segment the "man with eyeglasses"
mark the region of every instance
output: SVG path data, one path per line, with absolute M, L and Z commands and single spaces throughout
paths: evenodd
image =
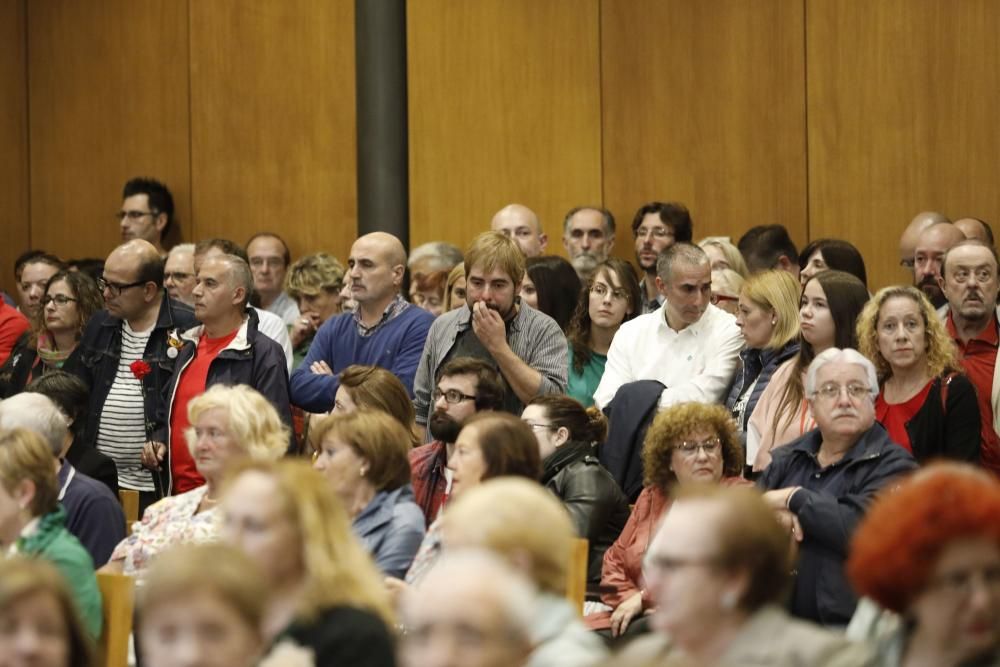
M 998 348 L 1000 344 L 1000 309 L 996 306 L 999 287 L 997 254 L 993 247 L 976 240 L 966 240 L 955 245 L 945 254 L 941 264 L 940 286 L 947 301 L 946 307 L 939 311 L 949 334 L 955 343 L 960 363 L 977 390 L 981 423 L 980 463 L 1000 476 L 1000 372 L 997 363 Z
M 173 371 L 181 344 L 180 333 L 197 324 L 192 309 L 168 297 L 163 288 L 164 261 L 154 245 L 144 240 L 131 240 L 113 250 L 106 260 L 103 274 L 98 282 L 106 307 L 92 317 L 81 337 L 79 362 L 69 369 L 82 379 L 90 392 L 89 419 L 81 441 L 96 444 L 99 451 L 111 457 L 117 466 L 120 487 L 140 491 L 140 512 L 159 497 L 152 474 L 140 463 L 143 447 L 158 426 L 162 407 L 162 392 Z
M 434 408 L 427 426 L 433 441 L 410 451 L 411 476 L 415 500 L 424 512 L 428 527 L 434 520 L 451 492 L 452 470 L 447 467 L 460 431 L 468 419 L 477 412 L 503 409 L 504 390 L 503 382 L 496 370 L 482 360 L 469 357 L 458 357 L 446 363 L 440 370 L 436 387 L 431 396 Z
M 942 259 L 951 247 L 965 240 L 964 234 L 950 222 L 933 224 L 925 229 L 918 238 L 914 254 L 914 286 L 922 291 L 935 308 L 942 308 L 947 302 L 940 284 Z
M 684 401 L 721 402 L 735 372 L 743 339 L 734 317 L 711 304 L 711 270 L 709 258 L 699 246 L 685 242 L 673 244 L 658 256 L 656 281 L 657 289 L 664 299 L 664 307 L 623 323 L 612 341 L 604 373 L 594 395 L 595 404 L 603 410 L 610 404 L 622 386 L 644 380 L 655 380 L 664 386 L 657 401 L 660 409 Z
M 193 307 L 192 291 L 195 285 L 194 254 L 196 246 L 192 243 L 183 243 L 175 246 L 171 249 L 166 259 L 164 275 L 164 285 L 170 297 Z
M 895 478 L 916 468 L 916 463 L 909 451 L 891 440 L 886 430 L 875 421 L 875 399 L 879 391 L 876 370 L 871 361 L 853 349 L 831 348 L 816 356 L 806 372 L 805 390 L 817 428 L 786 445 L 774 450 L 773 458 L 757 484 L 799 551 L 790 604 L 791 613 L 795 616 L 824 625 L 845 626 L 851 618 L 858 602 L 844 574 L 844 563 L 854 529 L 874 496 Z
M 687 208 L 682 204 L 673 202 L 667 203 L 655 201 L 643 205 L 636 213 L 632 222 L 632 229 L 638 266 L 643 277 L 641 281 L 642 313 L 649 313 L 661 307 L 664 299 L 656 284 L 657 268 L 657 260 L 660 254 L 675 243 L 692 241 L 692 221 Z
M 287 270 L 291 263 L 290 251 L 282 238 L 271 232 L 261 232 L 251 237 L 245 248 L 254 280 L 254 291 L 260 300 L 259 307 L 280 316 L 288 328 L 294 326 L 300 317 L 298 306 L 284 290 L 285 280 Z
M 124 186 L 122 208 L 116 215 L 120 225 L 122 243 L 137 239 L 145 240 L 152 244 L 160 256 L 166 256 L 166 251 L 162 244 L 163 239 L 172 223 L 174 204 L 172 196 L 166 185 L 154 179 L 141 177 L 129 180 Z

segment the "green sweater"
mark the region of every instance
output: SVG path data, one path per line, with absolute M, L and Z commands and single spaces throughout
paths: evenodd
M 76 538 L 65 529 L 65 510 L 60 505 L 56 510 L 41 517 L 36 529 L 31 535 L 18 539 L 18 553 L 43 559 L 53 564 L 61 573 L 68 584 L 85 627 L 90 635 L 95 639 L 99 638 L 102 626 L 102 603 L 92 558 Z

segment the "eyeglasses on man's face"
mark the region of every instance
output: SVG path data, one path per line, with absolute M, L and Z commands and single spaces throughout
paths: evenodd
M 443 396 L 447 404 L 456 404 L 468 400 L 475 400 L 476 396 L 465 394 L 456 389 L 450 389 L 442 392 L 440 389 L 435 389 L 432 394 L 432 401 L 436 402 Z
M 106 290 L 112 298 L 118 297 L 122 291 L 139 286 L 145 285 L 147 281 L 138 281 L 131 283 L 116 283 L 107 281 L 103 276 L 97 279 L 97 286 L 103 294 Z
M 121 210 L 114 214 L 115 219 L 120 223 L 127 218 L 130 222 L 135 222 L 147 216 L 151 216 L 155 217 L 159 213 L 155 211 Z
M 870 386 L 857 382 L 850 383 L 845 386 L 832 382 L 828 382 L 823 385 L 813 392 L 813 396 L 820 398 L 826 401 L 836 401 L 840 396 L 842 391 L 846 391 L 850 399 L 854 401 L 860 401 L 863 397 L 871 395 Z

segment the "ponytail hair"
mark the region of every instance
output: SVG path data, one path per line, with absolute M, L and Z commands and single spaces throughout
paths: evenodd
M 585 408 L 576 400 L 566 395 L 558 394 L 546 394 L 534 397 L 527 405 L 536 405 L 544 408 L 548 419 L 554 428 L 567 428 L 570 441 L 579 441 L 591 443 L 605 441 L 607 434 L 607 420 L 601 411 L 595 407 Z

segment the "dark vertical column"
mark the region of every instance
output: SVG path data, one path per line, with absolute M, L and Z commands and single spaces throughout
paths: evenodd
M 405 247 L 409 247 L 408 185 L 407 73 L 406 68 L 406 0 L 355 0 L 356 29 L 355 33 L 356 51 L 357 155 L 358 235 L 378 231 L 385 231 L 398 237 Z

